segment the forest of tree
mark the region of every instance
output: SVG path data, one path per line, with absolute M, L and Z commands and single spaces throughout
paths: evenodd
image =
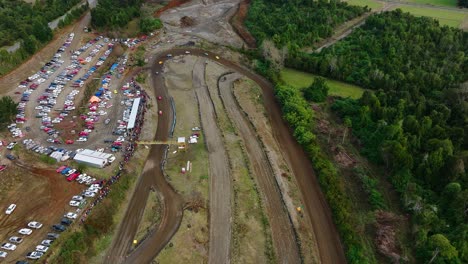
M 417 262 L 426 263 L 433 258 L 433 263 L 468 263 L 468 179 L 466 167 L 468 163 L 468 83 L 464 83 L 468 78 L 468 33 L 447 26 L 441 27 L 434 19 L 414 17 L 399 10 L 371 16 L 362 27 L 343 40 L 319 53 L 310 54 L 294 53 L 286 64 L 296 68 L 360 85 L 375 92 L 365 92 L 360 100 L 346 99 L 337 100 L 333 108 L 342 118 L 351 120 L 353 134 L 359 138 L 363 154 L 372 161 L 386 168 L 390 180 L 401 195 L 401 203 L 412 216 Z
M 321 39 L 326 38 L 331 36 L 335 27 L 351 19 L 361 15 L 370 10 L 365 7 L 351 6 L 344 2 L 334 0 L 330 1 L 296 0 L 253 0 L 250 5 L 248 15 L 245 23 L 250 32 L 257 40 L 260 44 L 265 39 L 271 39 L 279 47 L 287 46 L 291 50 L 295 50 L 302 47 L 310 46 Z
M 140 10 L 141 0 L 121 0 L 117 1 L 111 0 L 99 0 L 98 4 L 95 8 L 91 10 L 92 19 L 91 24 L 98 28 L 107 28 L 111 29 L 124 27 L 126 25 L 134 18 L 140 16 Z
M 62 15 L 75 5 L 81 1 L 79 0 L 54 0 L 38 1 L 33 5 L 20 0 L 0 0 L 0 47 L 14 44 L 17 40 L 22 39 L 26 41 L 28 37 L 34 37 L 34 41 L 38 41 L 42 43 L 46 42 L 52 38 L 52 32 L 47 24 L 54 19 Z

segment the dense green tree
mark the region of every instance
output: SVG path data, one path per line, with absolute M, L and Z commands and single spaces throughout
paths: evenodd
M 7 125 L 13 121 L 13 119 L 17 112 L 17 107 L 18 103 L 14 102 L 12 98 L 8 96 L 3 96 L 5 97 L 0 98 L 0 129 L 3 129 L 7 127 Z
M 321 77 L 317 77 L 311 85 L 303 90 L 306 100 L 316 102 L 323 102 L 327 98 L 329 89 L 328 85 L 326 83 L 325 79 Z

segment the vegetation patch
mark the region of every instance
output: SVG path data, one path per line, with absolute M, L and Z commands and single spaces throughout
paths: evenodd
M 457 6 L 457 0 L 410 0 L 407 2 L 411 2 L 421 4 L 425 4 L 437 6 L 442 6 L 453 7 Z
M 435 8 L 427 7 L 428 8 L 423 7 L 419 7 L 403 5 L 398 6 L 398 8 L 405 12 L 408 12 L 415 16 L 420 16 L 429 17 L 437 20 L 440 24 L 453 27 L 458 28 L 465 18 L 468 17 L 468 13 L 464 12 L 439 9 Z
M 283 81 L 287 84 L 293 87 L 301 89 L 310 86 L 314 81 L 317 76 L 312 74 L 291 69 L 285 68 L 280 72 L 280 76 Z M 329 95 L 341 97 L 346 98 L 346 97 L 355 98 L 355 99 L 360 98 L 364 91 L 365 90 L 357 86 L 338 81 L 327 79 L 325 79 L 327 85 L 330 89 L 328 90 Z
M 320 74 L 354 83 L 377 91 L 373 93 L 366 91 L 360 99 L 340 99 L 334 103 L 333 108 L 343 120 L 349 119 L 353 134 L 359 139 L 361 153 L 388 173 L 388 178 L 399 193 L 403 206 L 412 217 L 414 245 L 417 261 L 423 263 L 429 262 L 436 256 L 437 263 L 468 263 L 466 212 L 467 188 L 468 177 L 466 169 L 468 142 L 466 131 L 467 110 L 466 99 L 466 81 L 468 77 L 468 64 L 464 54 L 468 53 L 468 34 L 457 29 L 439 26 L 437 21 L 429 18 L 417 17 L 397 10 L 371 16 L 363 26 L 337 44 L 318 53 L 290 59 L 290 63 L 301 67 L 308 65 L 309 69 Z
M 271 39 L 277 47 L 288 46 L 289 49 L 298 49 L 303 47 L 310 46 L 321 39 L 326 38 L 331 36 L 335 27 L 347 21 L 364 14 L 370 10 L 368 8 L 348 5 L 346 2 L 332 2 L 305 0 L 299 1 L 267 0 L 253 0 L 250 5 L 247 18 L 245 22 L 246 26 L 260 44 L 266 39 Z

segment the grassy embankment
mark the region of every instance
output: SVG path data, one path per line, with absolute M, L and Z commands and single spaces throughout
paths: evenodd
M 312 74 L 299 71 L 291 69 L 283 69 L 280 74 L 281 79 L 293 87 L 301 89 L 310 86 L 314 80 L 317 76 Z M 329 93 L 330 96 L 349 97 L 355 99 L 360 98 L 364 91 L 365 90 L 357 86 L 325 78 L 327 84 L 330 88 Z

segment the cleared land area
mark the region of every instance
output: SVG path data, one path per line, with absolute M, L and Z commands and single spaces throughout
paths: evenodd
M 453 27 L 458 28 L 462 25 L 463 21 L 468 18 L 468 12 L 464 11 L 458 11 L 454 10 L 454 11 L 449 10 L 439 9 L 435 7 L 420 7 L 404 5 L 397 5 L 392 9 L 396 9 L 398 8 L 405 12 L 408 12 L 416 16 L 424 16 L 433 18 L 438 20 L 441 25 L 445 25 Z
M 439 6 L 456 7 L 457 5 L 457 0 L 406 0 L 409 2 L 421 4 L 425 4 L 430 5 Z
M 298 88 L 304 88 L 310 86 L 314 80 L 317 76 L 312 74 L 299 71 L 291 69 L 283 69 L 280 75 L 283 81 L 292 86 Z M 330 89 L 329 91 L 329 95 L 343 97 L 360 98 L 365 89 L 360 88 L 360 87 L 345 83 L 337 81 L 332 80 L 325 78 L 326 82 Z

